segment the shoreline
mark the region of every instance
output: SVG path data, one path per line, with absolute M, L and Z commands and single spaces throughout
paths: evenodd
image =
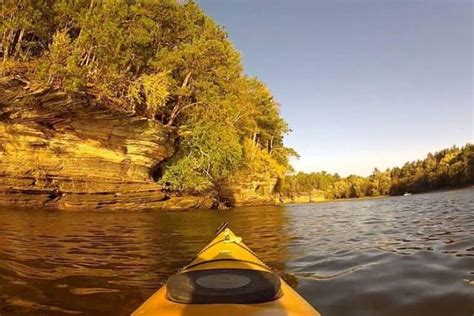
M 428 191 L 416 193 L 412 193 L 412 195 L 418 195 L 434 193 L 440 192 L 444 192 L 461 190 L 470 188 L 474 188 L 474 184 L 469 184 L 469 185 L 453 187 L 437 189 L 435 190 Z M 402 196 L 404 195 L 400 195 L 398 196 Z
M 350 198 L 334 199 L 320 200 L 309 202 L 283 202 L 275 205 L 293 205 L 314 204 L 336 202 L 358 201 L 369 200 L 383 199 L 395 197 L 404 197 L 402 193 L 402 195 L 389 195 L 373 196 L 369 196 L 357 198 Z M 410 197 L 411 196 L 416 195 L 420 195 L 446 192 L 462 190 L 472 188 L 474 188 L 474 183 L 466 186 L 446 188 L 429 191 L 417 193 L 411 193 Z
M 294 205 L 313 204 L 327 203 L 334 202 L 339 202 L 356 201 L 369 200 L 378 199 L 382 199 L 392 197 L 388 195 L 381 195 L 383 196 L 370 197 L 352 198 L 334 199 L 330 199 L 320 200 L 309 202 L 283 202 L 275 205 Z
M 191 212 L 199 210 L 200 211 L 224 212 L 228 210 L 253 207 L 289 206 L 294 205 L 317 204 L 336 202 L 344 202 L 353 201 L 351 202 L 370 200 L 377 200 L 395 197 L 403 197 L 403 195 L 392 196 L 388 195 L 384 195 L 382 196 L 372 197 L 352 198 L 338 199 L 322 200 L 310 202 L 300 202 L 290 203 L 292 202 L 284 203 L 267 203 L 261 204 L 257 203 L 253 205 L 244 205 L 232 206 L 226 209 L 221 210 L 210 208 L 181 208 L 177 207 L 175 208 L 151 207 L 135 211 L 137 212 Z M 468 185 L 470 186 L 459 187 L 447 189 L 443 189 L 420 193 L 414 193 L 411 195 L 417 195 L 439 193 L 464 190 L 469 189 L 473 189 L 474 185 Z M 102 212 L 100 213 L 109 212 L 114 213 L 127 212 L 130 210 L 126 209 L 118 209 L 114 208 L 106 209 L 105 208 L 100 210 L 94 209 L 87 210 L 86 212 Z M 31 212 L 30 207 L 26 207 L 21 205 L 13 205 L 0 205 L 0 209 L 19 209 Z M 59 209 L 48 207 L 38 207 L 35 209 L 48 212 L 57 212 Z M 65 212 L 83 212 L 86 210 L 80 210 L 77 209 L 73 210 L 68 210 Z

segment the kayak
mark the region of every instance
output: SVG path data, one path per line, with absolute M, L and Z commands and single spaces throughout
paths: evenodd
M 132 315 L 136 316 L 147 315 L 173 316 L 177 315 L 190 316 L 205 316 L 211 315 L 240 316 L 245 315 L 258 316 L 262 315 L 275 316 L 303 316 L 321 315 L 283 280 L 266 265 L 242 242 L 242 238 L 237 237 L 226 225 L 216 232 L 215 238 L 204 248 L 183 268 L 179 272 L 168 279 L 167 283 L 142 304 Z

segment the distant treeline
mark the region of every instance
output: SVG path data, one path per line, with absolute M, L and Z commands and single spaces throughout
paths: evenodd
M 371 196 L 392 195 L 400 195 L 406 192 L 417 193 L 447 188 L 459 187 L 474 184 L 474 144 L 466 144 L 463 148 L 454 147 L 442 150 L 433 154 L 429 153 L 425 159 L 405 163 L 403 167 L 397 167 L 383 171 L 376 169 L 369 177 L 364 177 L 353 175 L 343 178 L 336 174 L 330 174 L 326 172 L 320 172 L 306 173 L 300 172 L 294 175 L 287 176 L 280 190 L 282 196 L 291 197 L 308 194 L 324 194 L 327 199 L 356 198 Z

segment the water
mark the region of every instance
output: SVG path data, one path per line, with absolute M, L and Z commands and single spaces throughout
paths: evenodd
M 263 207 L 243 208 L 222 212 L 200 211 L 173 213 L 146 212 L 116 213 L 64 213 L 7 209 L 0 209 L 0 314 L 57 315 L 128 315 L 208 242 L 215 228 L 224 221 L 229 221 L 232 229 L 266 262 L 278 272 L 312 304 L 325 315 L 461 315 L 472 316 L 474 312 L 474 188 L 462 190 L 373 200 L 351 201 L 277 207 Z

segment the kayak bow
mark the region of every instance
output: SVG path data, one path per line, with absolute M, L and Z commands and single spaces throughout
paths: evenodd
M 185 315 L 191 316 L 200 315 L 216 315 L 235 316 L 247 315 L 258 316 L 262 315 L 283 316 L 311 316 L 320 314 L 283 280 L 255 256 L 251 250 L 242 242 L 242 238 L 237 237 L 230 229 L 226 228 L 221 230 L 212 241 L 187 265 L 167 281 L 166 285 L 161 288 L 146 301 L 132 314 L 133 316 L 154 315 L 166 316 Z

